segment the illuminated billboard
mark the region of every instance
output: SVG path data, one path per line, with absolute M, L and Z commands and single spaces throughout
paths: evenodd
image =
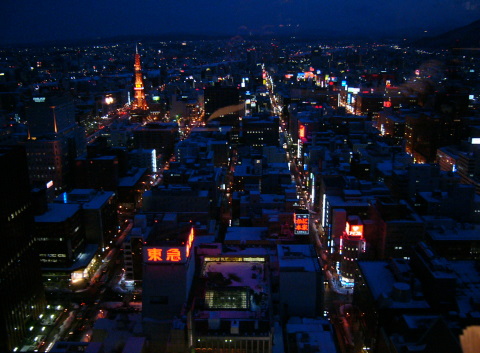
M 309 233 L 309 214 L 307 213 L 295 213 L 294 216 L 294 234 L 297 235 L 308 235 Z
M 300 139 L 304 139 L 305 137 L 305 127 L 304 125 L 300 125 L 299 130 L 299 135 Z
M 185 263 L 187 259 L 186 247 L 169 247 L 162 246 L 158 247 L 148 247 L 144 248 L 144 263 L 157 263 L 159 264 L 164 263 Z
M 346 232 L 348 236 L 359 237 L 363 237 L 363 225 L 359 224 L 357 224 L 351 225 L 348 221 L 346 224 Z
M 188 259 L 190 255 L 193 244 L 194 238 L 194 230 L 192 227 L 187 240 L 187 241 L 178 246 L 159 246 L 143 247 L 143 255 L 144 263 L 154 264 L 171 263 L 185 263 Z

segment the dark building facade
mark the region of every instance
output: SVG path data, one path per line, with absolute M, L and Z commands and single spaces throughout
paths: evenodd
M 33 227 L 34 223 L 33 204 L 31 200 L 25 151 L 22 147 L 0 147 L 0 162 L 4 170 L 0 175 L 0 224 L 2 243 L 0 250 L 0 292 L 2 296 L 0 303 L 0 352 L 6 352 L 13 351 L 27 334 L 29 321 L 36 319 L 43 310 L 45 303 L 44 293 L 38 257 L 33 247 Z

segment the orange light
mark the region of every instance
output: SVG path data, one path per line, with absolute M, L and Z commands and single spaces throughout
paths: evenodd
M 346 226 L 346 233 L 350 236 L 356 236 L 363 237 L 363 225 L 350 225 L 347 221 Z
M 181 255 L 180 250 L 176 248 L 172 248 L 167 250 L 166 260 L 169 261 L 176 262 L 181 261 Z
M 305 127 L 304 125 L 300 125 L 299 132 L 299 136 L 301 139 L 305 138 Z
M 188 258 L 189 256 L 191 247 L 193 243 L 194 237 L 194 230 L 192 226 L 187 242 L 186 247 L 186 257 Z
M 294 229 L 296 234 L 308 234 L 309 232 L 309 215 L 307 214 L 295 214 L 294 221 Z
M 152 261 L 156 262 L 159 261 L 163 261 L 162 258 L 162 249 L 153 248 L 149 248 L 148 250 L 147 248 L 148 260 L 148 261 Z

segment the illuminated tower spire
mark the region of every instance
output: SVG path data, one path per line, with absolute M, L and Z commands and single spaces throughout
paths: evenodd
M 138 52 L 138 46 L 136 46 L 135 60 L 134 65 L 134 74 L 135 78 L 134 89 L 134 99 L 133 103 L 132 108 L 135 109 L 147 110 L 148 108 L 145 98 L 142 73 L 140 55 Z

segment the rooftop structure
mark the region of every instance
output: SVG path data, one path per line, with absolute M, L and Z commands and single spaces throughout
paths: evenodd
M 218 260 L 218 258 L 213 261 L 206 257 L 202 265 L 200 277 L 203 283 L 197 289 L 191 310 L 192 314 L 192 327 L 191 340 L 195 348 L 222 348 L 243 349 L 247 352 L 271 352 L 272 346 L 270 307 L 270 289 L 267 263 L 265 257 L 257 256 L 244 256 L 235 258 Z

